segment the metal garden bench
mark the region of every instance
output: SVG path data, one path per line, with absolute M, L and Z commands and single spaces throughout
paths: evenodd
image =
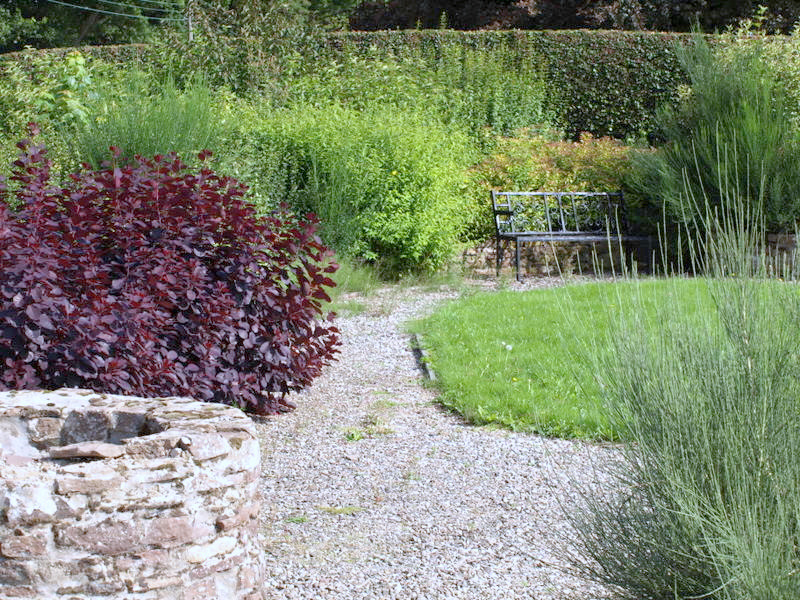
M 629 235 L 624 212 L 624 200 L 622 192 L 521 192 L 491 191 L 492 202 L 496 231 L 496 268 L 499 275 L 504 255 L 503 243 L 506 247 L 513 242 L 515 249 L 515 264 L 516 280 L 520 281 L 520 244 L 527 242 L 569 242 L 592 243 L 614 241 L 646 242 L 650 253 L 652 241 L 649 236 Z

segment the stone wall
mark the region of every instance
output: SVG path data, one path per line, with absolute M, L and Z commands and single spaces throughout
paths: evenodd
M 263 563 L 258 534 L 260 451 L 252 421 L 237 409 L 180 398 L 148 399 L 100 394 L 83 390 L 64 389 L 52 392 L 26 391 L 0 393 L 0 598 L 23 598 L 77 600 L 123 599 L 220 600 L 260 600 Z
M 621 257 L 618 246 L 613 246 L 610 254 L 608 244 L 602 243 L 595 244 L 534 242 L 523 244 L 521 248 L 521 268 L 523 276 L 534 277 L 580 274 L 596 274 L 620 272 L 622 268 Z M 494 276 L 496 272 L 496 241 L 492 239 L 477 246 L 466 249 L 462 255 L 462 267 L 465 272 L 475 276 Z M 503 254 L 501 273 L 514 276 L 514 245 L 509 243 Z M 632 251 L 636 248 L 627 248 L 626 251 Z

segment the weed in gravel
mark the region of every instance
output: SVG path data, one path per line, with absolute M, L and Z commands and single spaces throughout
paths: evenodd
M 387 411 L 396 408 L 399 404 L 397 401 L 386 398 L 377 400 L 370 404 L 370 409 L 374 411 Z
M 345 515 L 350 516 L 366 510 L 362 507 L 350 505 L 341 506 L 341 507 L 331 506 L 317 506 L 316 508 L 321 511 L 333 515 Z
M 299 524 L 305 523 L 309 521 L 308 515 L 303 514 L 287 517 L 285 521 L 290 523 Z
M 360 440 L 364 439 L 365 435 L 364 431 L 358 427 L 352 427 L 345 429 L 344 434 L 345 439 L 350 442 L 360 441 Z
M 332 307 L 333 311 L 339 316 L 344 317 L 354 316 L 362 314 L 366 312 L 368 308 L 366 304 L 357 300 L 351 300 L 338 300 Z
M 382 418 L 376 414 L 370 413 L 365 416 L 357 427 L 350 427 L 344 430 L 345 439 L 348 441 L 359 441 L 367 437 L 372 437 L 378 435 L 387 435 L 394 432 Z
M 375 414 L 367 414 L 362 421 L 362 425 L 366 433 L 371 436 L 374 435 L 387 435 L 393 433 L 393 431 L 381 417 Z

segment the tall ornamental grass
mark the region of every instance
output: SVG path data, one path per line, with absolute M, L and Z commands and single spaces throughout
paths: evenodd
M 597 353 L 596 365 L 609 419 L 626 441 L 623 460 L 611 471 L 617 483 L 600 495 L 586 494 L 581 507 L 569 511 L 578 536 L 571 561 L 584 576 L 617 589 L 619 598 L 664 600 L 704 598 L 727 600 L 786 600 L 800 596 L 800 293 L 790 265 L 774 265 L 763 253 L 763 222 L 757 210 L 748 210 L 738 190 L 721 185 L 723 202 L 720 209 L 706 208 L 699 212 L 707 236 L 693 243 L 694 263 L 713 302 L 711 308 L 691 314 L 673 299 L 679 283 L 676 278 L 652 317 L 643 308 L 643 294 L 636 295 L 620 315 L 611 353 Z
M 190 158 L 205 149 L 217 150 L 221 145 L 222 131 L 213 91 L 199 78 L 194 78 L 182 88 L 169 78 L 155 90 L 151 76 L 137 71 L 129 71 L 121 81 L 105 90 L 101 97 L 94 103 L 87 119 L 74 129 L 65 129 L 63 133 L 69 140 L 74 156 L 81 162 L 86 162 L 97 168 L 111 157 L 109 146 L 119 147 L 123 159 L 132 160 L 135 155 L 150 156 L 172 152 Z

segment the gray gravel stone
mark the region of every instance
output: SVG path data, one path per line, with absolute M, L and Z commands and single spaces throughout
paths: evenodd
M 605 590 L 565 574 L 556 549 L 569 541 L 570 529 L 562 511 L 570 507 L 570 483 L 576 481 L 602 486 L 596 467 L 616 455 L 614 448 L 469 425 L 436 405 L 434 392 L 424 388 L 403 327 L 408 320 L 429 313 L 436 304 L 459 296 L 457 291 L 385 288 L 364 301 L 370 306 L 366 313 L 338 319 L 343 344 L 339 358 L 312 387 L 292 399 L 299 407 L 293 413 L 266 419 L 257 426 L 262 445 L 263 493 L 262 527 L 266 540 L 267 564 L 265 586 L 267 598 L 351 600 L 362 599 L 445 600 L 486 599 L 587 600 L 611 597 Z M 552 285 L 554 280 L 533 280 L 512 290 Z

